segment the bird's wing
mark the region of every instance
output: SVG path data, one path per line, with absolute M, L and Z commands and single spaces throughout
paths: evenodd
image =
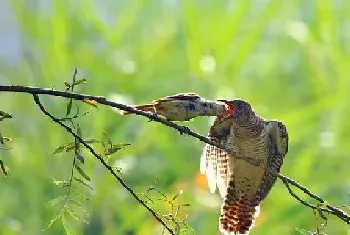
M 288 133 L 286 128 L 282 122 L 277 122 L 280 136 L 280 141 L 277 141 L 276 136 L 270 135 L 269 137 L 269 141 L 268 145 L 269 149 L 269 153 L 266 167 L 267 169 L 265 173 L 263 182 L 260 186 L 258 194 L 260 200 L 264 200 L 266 198 L 272 187 L 275 183 L 277 178 L 277 172 L 278 174 L 283 163 L 284 158 L 288 151 Z M 278 145 L 279 145 L 283 151 L 281 152 L 278 151 Z
M 206 174 L 207 179 L 210 192 L 213 193 L 216 191 L 216 187 L 218 187 L 221 197 L 224 198 L 226 194 L 228 185 L 232 172 L 232 158 L 228 152 L 215 146 L 209 145 L 211 144 L 206 144 L 203 151 L 200 162 L 200 170 L 202 174 Z M 229 132 L 227 135 L 219 136 L 214 136 L 211 134 L 209 134 L 208 138 L 227 147 L 228 149 L 232 149 L 232 145 L 228 142 L 229 138 Z M 213 126 L 214 128 L 221 123 L 218 122 L 219 118 L 218 117 Z
M 189 101 L 194 100 L 198 100 L 202 98 L 197 94 L 193 93 L 180 93 L 178 94 L 172 95 L 164 97 L 160 99 L 156 100 L 156 102 L 160 102 L 176 100 L 187 100 Z

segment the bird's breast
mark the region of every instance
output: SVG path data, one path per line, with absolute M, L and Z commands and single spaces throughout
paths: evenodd
M 268 155 L 268 150 L 267 146 L 268 142 L 268 138 L 263 134 L 260 135 L 252 138 L 248 138 L 238 139 L 236 145 L 238 150 L 237 153 L 238 154 L 240 158 L 247 159 L 254 159 L 254 160 L 262 163 L 266 162 Z

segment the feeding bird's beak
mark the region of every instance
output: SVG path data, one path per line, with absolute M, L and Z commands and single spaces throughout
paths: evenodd
M 232 117 L 234 115 L 235 109 L 234 105 L 229 100 L 219 99 L 216 101 L 222 102 L 226 105 L 227 109 L 227 111 L 224 116 L 224 120 L 225 119 Z

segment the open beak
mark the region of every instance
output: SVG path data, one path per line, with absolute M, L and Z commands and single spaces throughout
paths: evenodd
M 216 101 L 223 102 L 226 106 L 226 112 L 223 117 L 223 121 L 224 120 L 233 116 L 234 114 L 235 108 L 233 104 L 228 100 L 220 99 L 219 99 Z

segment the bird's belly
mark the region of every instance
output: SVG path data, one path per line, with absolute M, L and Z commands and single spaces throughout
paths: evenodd
M 238 153 L 239 157 L 235 160 L 233 172 L 235 180 L 236 190 L 237 195 L 245 196 L 248 199 L 253 199 L 255 196 L 263 180 L 264 175 L 266 167 L 267 158 L 268 156 L 266 148 L 266 143 L 265 138 L 259 137 L 255 138 L 248 141 L 240 141 L 238 148 Z
M 262 163 L 267 160 L 268 155 L 267 152 L 267 143 L 265 139 L 261 136 L 255 138 L 247 140 L 243 140 L 238 143 L 238 154 L 240 158 L 249 160 L 249 159 Z
M 199 116 L 200 110 L 196 108 L 195 103 L 196 102 L 185 102 L 181 101 L 175 102 L 168 103 L 168 105 L 158 110 L 161 115 L 165 116 L 168 120 L 175 121 L 187 121 L 195 117 Z

